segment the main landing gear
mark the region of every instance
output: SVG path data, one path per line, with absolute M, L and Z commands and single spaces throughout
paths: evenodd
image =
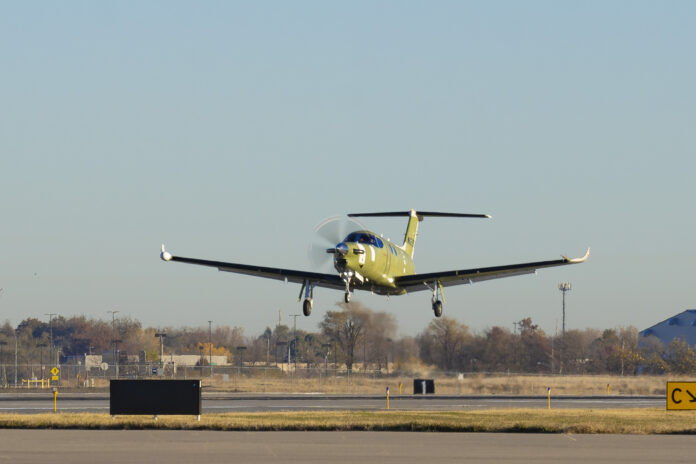
M 432 307 L 434 312 L 435 317 L 441 317 L 443 309 L 443 305 L 441 301 L 437 300 L 432 303 Z
M 432 307 L 435 317 L 441 317 L 443 310 L 443 302 L 440 300 L 444 300 L 443 290 L 440 282 L 438 280 L 432 288 L 426 284 L 431 289 L 433 293 L 432 298 Z
M 303 314 L 308 317 L 311 313 L 313 303 L 312 299 L 305 299 L 303 303 Z
M 313 307 L 313 289 L 315 284 L 309 281 L 304 281 L 300 293 L 300 299 L 304 293 L 303 309 L 303 313 L 306 317 L 310 315 Z
M 304 295 L 303 308 L 303 313 L 306 317 L 310 315 L 313 307 L 313 290 L 316 285 L 316 283 L 307 280 L 303 282 L 298 299 L 298 303 Z M 344 299 L 345 303 L 349 303 L 351 298 L 351 294 L 350 283 L 351 281 L 349 276 L 347 276 L 343 279 L 345 283 L 345 290 Z

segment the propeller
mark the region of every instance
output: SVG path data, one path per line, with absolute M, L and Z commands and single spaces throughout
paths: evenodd
M 342 252 L 347 251 L 347 247 L 343 246 L 338 246 L 349 233 L 358 230 L 365 230 L 365 226 L 358 220 L 344 216 L 333 216 L 325 219 L 318 223 L 314 228 L 314 236 L 308 250 L 309 261 L 314 269 L 318 269 L 324 267 L 331 262 L 335 253 L 346 254 Z

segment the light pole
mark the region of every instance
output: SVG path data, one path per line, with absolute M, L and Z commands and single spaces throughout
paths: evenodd
M 14 381 L 14 385 L 16 389 L 18 382 L 18 333 L 19 329 L 15 329 L 14 333 L 15 339 L 15 364 Z
M 113 349 L 113 354 L 112 363 L 117 366 L 118 364 L 116 357 L 116 353 L 117 349 L 115 342 L 117 335 L 115 327 L 115 314 L 120 312 L 117 310 L 107 310 L 107 313 L 111 313 L 112 317 L 112 333 L 114 338 L 113 338 L 112 342 L 114 342 Z M 116 375 L 118 378 L 118 369 L 116 366 Z
M 328 376 L 328 356 L 329 358 L 331 344 L 327 343 L 323 343 L 322 346 L 322 347 L 326 349 L 325 360 L 325 376 Z
M 210 373 L 211 379 L 213 375 L 212 358 L 212 320 L 208 320 L 209 326 L 209 361 Z
M 0 385 L 5 386 L 6 386 L 6 367 L 4 361 L 5 361 L 4 356 L 4 352 L 3 348 L 9 343 L 3 339 L 1 342 L 0 340 L 0 365 L 2 368 L 2 376 L 0 379 Z
M 244 351 L 248 348 L 245 346 L 237 346 L 236 348 L 238 352 L 239 358 L 239 367 L 243 367 L 244 363 L 243 357 Z
M 570 282 L 562 282 L 558 285 L 558 289 L 562 292 L 562 336 L 565 337 L 565 314 L 566 312 L 565 307 L 566 307 L 565 303 L 566 293 L 571 290 L 572 290 L 572 286 Z
M 160 366 L 163 367 L 163 339 L 168 335 L 164 332 L 158 332 L 154 334 L 154 336 L 160 339 Z
M 290 316 L 294 318 L 293 329 L 293 348 L 294 354 L 293 352 L 294 364 L 295 371 L 297 367 L 297 347 L 296 326 L 296 319 L 301 315 L 299 314 L 293 314 Z M 290 362 L 288 359 L 288 363 Z
M 50 354 L 51 354 L 50 358 L 52 358 L 52 355 L 54 347 L 53 337 L 52 326 L 52 318 L 58 314 L 56 313 L 47 313 L 43 314 L 49 316 L 49 320 L 50 340 Z
M 112 339 L 112 343 L 114 344 L 114 355 L 115 375 L 117 379 L 119 376 L 119 361 L 118 359 L 119 355 L 118 344 L 122 342 L 122 340 L 120 339 Z
M 43 348 L 47 346 L 47 344 L 45 343 L 38 343 L 36 346 L 40 348 L 40 366 L 42 376 L 42 380 L 44 378 L 44 374 L 43 355 Z

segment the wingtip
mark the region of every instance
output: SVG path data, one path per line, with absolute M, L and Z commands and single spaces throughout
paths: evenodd
M 580 263 L 584 262 L 589 258 L 590 254 L 590 248 L 589 246 L 586 252 L 586 253 L 583 257 L 579 258 L 568 258 L 567 256 L 563 256 L 564 259 L 569 263 Z
M 161 248 L 160 258 L 165 261 L 169 261 L 172 259 L 172 255 L 168 252 L 166 251 L 164 243 L 163 245 L 162 243 Z

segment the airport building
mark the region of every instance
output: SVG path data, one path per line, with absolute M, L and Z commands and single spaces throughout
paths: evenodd
M 652 336 L 660 341 L 664 346 L 668 346 L 675 338 L 680 338 L 684 340 L 691 346 L 696 346 L 696 310 L 689 309 L 667 319 L 639 332 L 639 346 L 644 346 Z

